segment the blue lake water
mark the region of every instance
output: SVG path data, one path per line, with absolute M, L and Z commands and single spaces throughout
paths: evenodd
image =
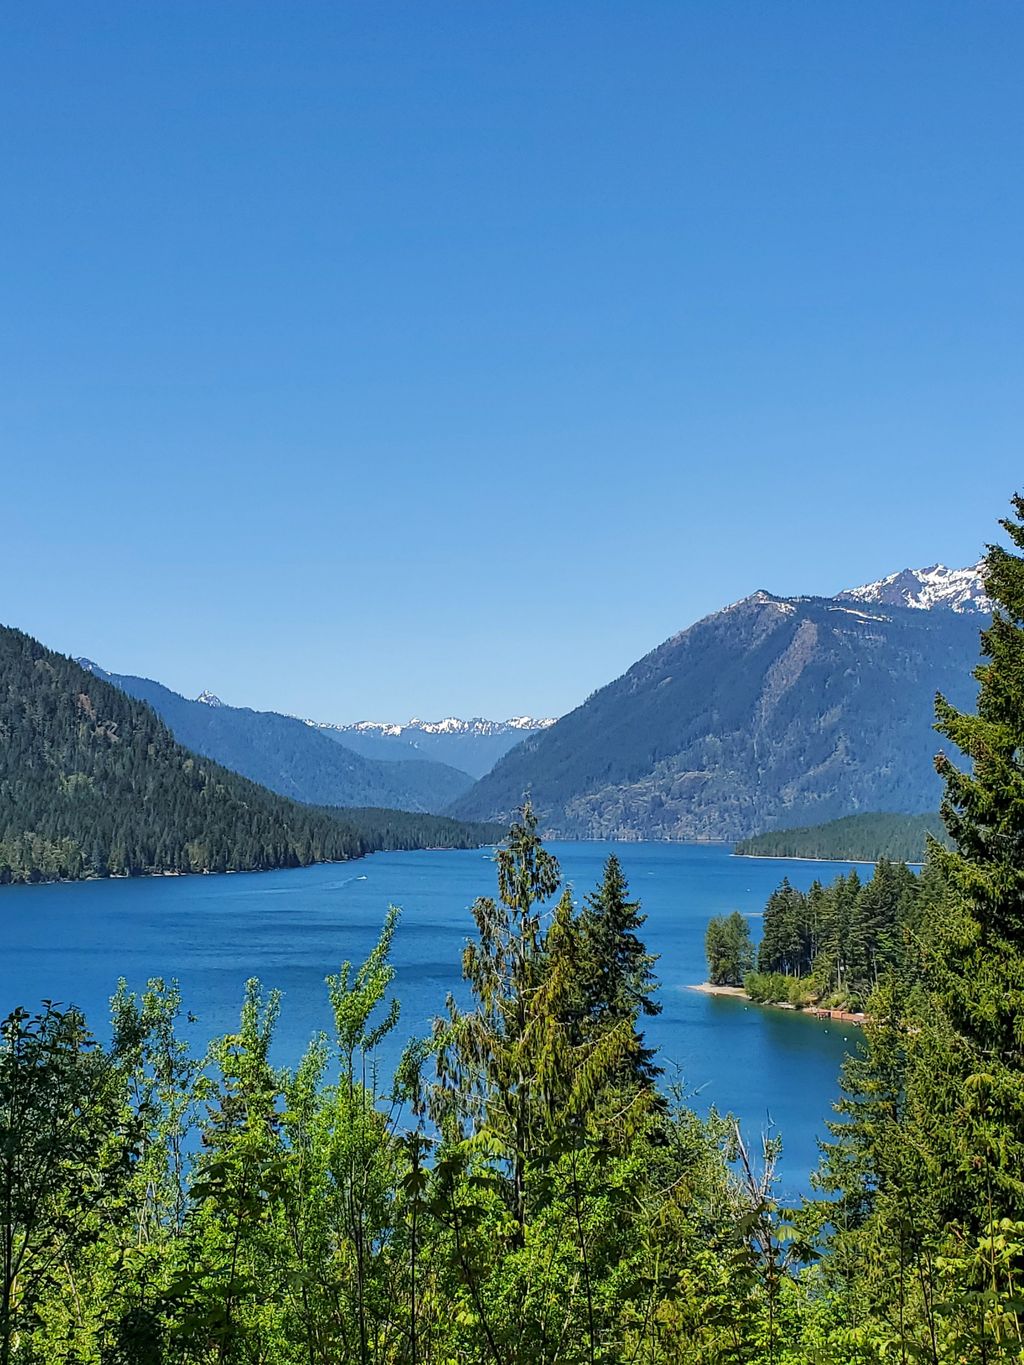
M 398 1034 L 384 1060 L 391 1063 L 407 1038 L 427 1031 L 450 989 L 459 994 L 461 949 L 473 927 L 469 907 L 476 896 L 494 893 L 492 853 L 476 850 L 377 854 L 355 862 L 260 874 L 102 881 L 66 885 L 0 888 L 0 1011 L 48 998 L 81 1006 L 102 1037 L 110 997 L 120 976 L 139 989 L 153 976 L 180 980 L 186 1008 L 198 1016 L 197 1042 L 235 1027 L 244 984 L 251 975 L 284 992 L 275 1058 L 294 1063 L 311 1036 L 331 1023 L 323 978 L 346 959 L 360 962 L 375 942 L 388 903 L 403 907 L 393 954 L 402 1013 Z M 648 1038 L 659 1047 L 668 1078 L 680 1078 L 696 1108 L 734 1112 L 755 1144 L 768 1123 L 784 1138 L 783 1185 L 790 1190 L 805 1189 L 838 1087 L 839 1068 L 846 1049 L 856 1046 L 856 1030 L 686 989 L 706 979 L 703 942 L 708 917 L 735 909 L 755 916 L 784 874 L 801 889 L 849 870 L 845 864 L 732 858 L 723 846 L 552 843 L 551 847 L 579 898 L 598 882 L 607 853 L 615 851 L 648 918 L 644 933 L 650 950 L 659 954 L 661 1015 L 647 1023 Z

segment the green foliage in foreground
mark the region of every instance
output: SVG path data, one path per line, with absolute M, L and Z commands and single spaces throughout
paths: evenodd
M 891 861 L 921 863 L 925 860 L 929 839 L 934 838 L 947 845 L 949 841 L 939 814 L 900 814 L 880 812 L 868 812 L 845 817 L 819 825 L 771 831 L 753 836 L 737 843 L 733 853 L 742 856 L 819 859 L 860 862 Z
M 14 1012 L 3 1025 L 0 1061 L 0 1361 L 5 1365 L 309 1365 L 585 1365 L 618 1362 L 773 1365 L 930 1360 L 936 1364 L 1022 1359 L 1014 1300 L 1024 1229 L 993 1200 L 978 1225 L 937 1225 L 926 1272 L 894 1280 L 891 1238 L 913 1257 L 911 1231 L 884 1222 L 903 1208 L 884 1202 L 876 1171 L 902 1179 L 898 1106 L 877 1123 L 884 1088 L 918 1039 L 890 1014 L 872 1035 L 870 1056 L 847 1067 L 848 1124 L 839 1128 L 826 1173 L 833 1199 L 786 1212 L 772 1194 L 778 1142 L 753 1163 L 733 1125 L 713 1115 L 705 1122 L 658 1090 L 638 1024 L 653 1008 L 651 962 L 635 934 L 642 922 L 615 859 L 582 909 L 574 904 L 527 811 L 498 856 L 498 895 L 473 906 L 478 932 L 463 958 L 470 1004 L 450 1003 L 431 1040 L 410 1045 L 392 1083 L 380 1082 L 375 1051 L 399 1022 L 389 955 L 398 915 L 392 910 L 370 958 L 327 979 L 334 1025 L 291 1071 L 270 1062 L 278 997 L 249 982 L 238 1028 L 196 1059 L 176 1032 L 182 1005 L 176 989 L 154 980 L 142 998 L 118 991 L 110 1046 L 99 1047 L 76 1011 Z M 935 1206 L 922 1200 L 915 1238 Z M 933 1353 L 915 1351 L 934 1333 Z
M 936 1205 L 922 1199 L 913 1230 L 885 1222 L 903 1217 L 899 1185 L 880 1186 L 877 1171 L 901 1180 L 899 1110 L 886 1110 L 890 1131 L 878 1125 L 879 1079 L 893 1079 L 892 1029 L 902 1065 L 916 1039 L 890 1017 L 872 1034 L 870 1056 L 847 1067 L 847 1114 L 824 1172 L 833 1199 L 785 1211 L 773 1194 L 780 1143 L 766 1139 L 760 1162 L 752 1160 L 735 1126 L 713 1114 L 706 1122 L 657 1089 L 638 1021 L 653 1010 L 651 960 L 635 935 L 642 922 L 614 857 L 598 890 L 576 907 L 527 810 L 498 857 L 498 894 L 473 906 L 478 932 L 463 958 L 469 1005 L 450 1003 L 431 1040 L 410 1044 L 392 1082 L 380 1081 L 375 1052 L 399 1022 L 389 955 L 399 913 L 392 909 L 370 958 L 327 979 L 334 1027 L 290 1070 L 271 1063 L 278 997 L 249 982 L 238 1028 L 195 1058 L 177 1033 L 182 1005 L 177 989 L 155 980 L 141 997 L 117 992 L 110 1046 L 99 1047 L 76 1010 L 15 1011 L 3 1024 L 0 1048 L 0 1363 L 12 1365 L 532 1365 L 844 1364 L 902 1359 L 946 1364 L 1024 1359 L 1014 1297 L 1024 1253 L 1024 1226 L 991 1201 L 980 1223 L 936 1225 L 927 1266 L 914 1264 L 914 1246 Z M 896 1237 L 906 1262 L 903 1282 L 891 1260 Z
M 383 811 L 351 812 L 301 806 L 183 749 L 150 708 L 19 631 L 0 627 L 0 883 L 153 873 L 256 870 L 355 857 L 378 849 L 434 846 L 469 847 L 493 841 L 501 831 L 433 816 Z
M 177 1034 L 181 1003 L 176 989 L 155 981 L 141 998 L 118 992 L 110 1047 L 97 1046 L 77 1012 L 14 1013 L 5 1023 L 0 1051 L 0 1362 L 180 1363 L 503 1363 L 760 1359 L 767 1344 L 780 1341 L 787 1285 L 774 1205 L 753 1175 L 747 1186 L 729 1176 L 723 1156 L 730 1127 L 715 1117 L 707 1124 L 656 1091 L 637 1022 L 653 1009 L 651 962 L 635 934 L 642 922 L 615 859 L 582 909 L 560 890 L 558 865 L 541 845 L 529 810 L 498 857 L 498 895 L 473 907 L 479 934 L 466 950 L 467 1008 L 451 1003 L 432 1040 L 410 1047 L 392 1084 L 380 1083 L 375 1052 L 398 1021 L 389 951 L 398 913 L 390 912 L 379 945 L 360 968 L 346 964 L 327 982 L 334 1022 L 330 1037 L 315 1039 L 296 1070 L 276 1068 L 270 1060 L 278 998 L 249 982 L 238 1029 L 195 1059 Z
M 983 633 L 977 715 L 964 714 L 939 698 L 937 728 L 969 761 L 962 770 L 945 754 L 936 763 L 947 787 L 943 815 L 956 848 L 931 847 L 933 872 L 943 888 L 925 906 L 913 939 L 919 947 L 913 975 L 883 980 L 871 1001 L 865 1054 L 846 1064 L 844 1113 L 825 1167 L 824 1189 L 838 1200 L 822 1274 L 845 1306 L 844 1323 L 851 1345 L 897 1361 L 1019 1362 L 1024 1359 L 1024 721 L 1024 557 L 992 545 L 987 558 L 986 589 L 997 605 L 992 626 Z M 1015 519 L 1003 523 L 1016 546 L 1024 551 L 1024 499 L 1014 498 Z

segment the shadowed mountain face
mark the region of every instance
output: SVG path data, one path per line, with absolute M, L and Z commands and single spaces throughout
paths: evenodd
M 931 762 L 939 744 L 932 731 L 934 693 L 939 689 L 960 707 L 973 704 L 979 628 L 987 619 L 976 612 L 879 605 L 846 599 L 779 598 L 760 592 L 699 622 L 666 642 L 549 729 L 526 740 L 450 808 L 462 817 L 506 819 L 528 791 L 548 830 L 569 837 L 733 839 L 776 827 L 817 823 L 862 810 L 933 811 L 942 793 Z
M 469 775 L 442 763 L 411 760 L 395 762 L 376 761 L 353 752 L 297 718 L 225 705 L 208 692 L 194 702 L 149 679 L 107 673 L 89 660 L 78 660 L 82 666 L 136 698 L 148 702 L 170 729 L 179 743 L 280 794 L 309 804 L 351 807 L 382 807 L 421 812 L 438 812 L 466 790 L 473 782 Z

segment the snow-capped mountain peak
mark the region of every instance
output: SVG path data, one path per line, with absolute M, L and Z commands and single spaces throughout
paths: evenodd
M 498 721 L 477 717 L 466 719 L 450 716 L 433 722 L 414 717 L 406 724 L 365 720 L 350 724 L 323 723 L 310 720 L 305 722 L 333 740 L 367 757 L 396 760 L 430 759 L 445 763 L 475 778 L 483 777 L 503 755 L 520 742 L 554 724 L 554 718 L 536 719 L 520 716 Z
M 221 699 L 208 690 L 204 690 L 195 698 L 196 702 L 204 704 L 211 707 L 217 708 L 223 706 Z
M 872 583 L 837 593 L 838 599 L 925 610 L 942 609 L 963 613 L 991 613 L 993 605 L 983 589 L 984 559 L 976 564 L 962 569 L 951 569 L 939 563 L 923 569 L 905 569 Z

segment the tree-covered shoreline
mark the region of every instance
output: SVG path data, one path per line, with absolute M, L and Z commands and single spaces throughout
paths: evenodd
M 862 1014 L 883 980 L 898 982 L 906 990 L 912 989 L 917 976 L 922 928 L 945 892 L 941 879 L 931 865 L 918 874 L 905 864 L 882 859 L 872 865 L 872 876 L 865 880 L 855 869 L 826 885 L 816 878 L 806 893 L 794 887 L 786 877 L 765 904 L 760 942 L 754 948 L 748 919 L 736 913 L 711 919 L 705 933 L 710 985 L 742 988 L 754 1003 Z
M 734 856 L 821 860 L 857 863 L 875 863 L 882 860 L 921 864 L 926 860 L 929 838 L 948 844 L 949 839 L 939 814 L 905 814 L 882 812 L 866 812 L 845 817 L 819 825 L 782 829 L 758 834 L 737 843 L 733 850 Z

